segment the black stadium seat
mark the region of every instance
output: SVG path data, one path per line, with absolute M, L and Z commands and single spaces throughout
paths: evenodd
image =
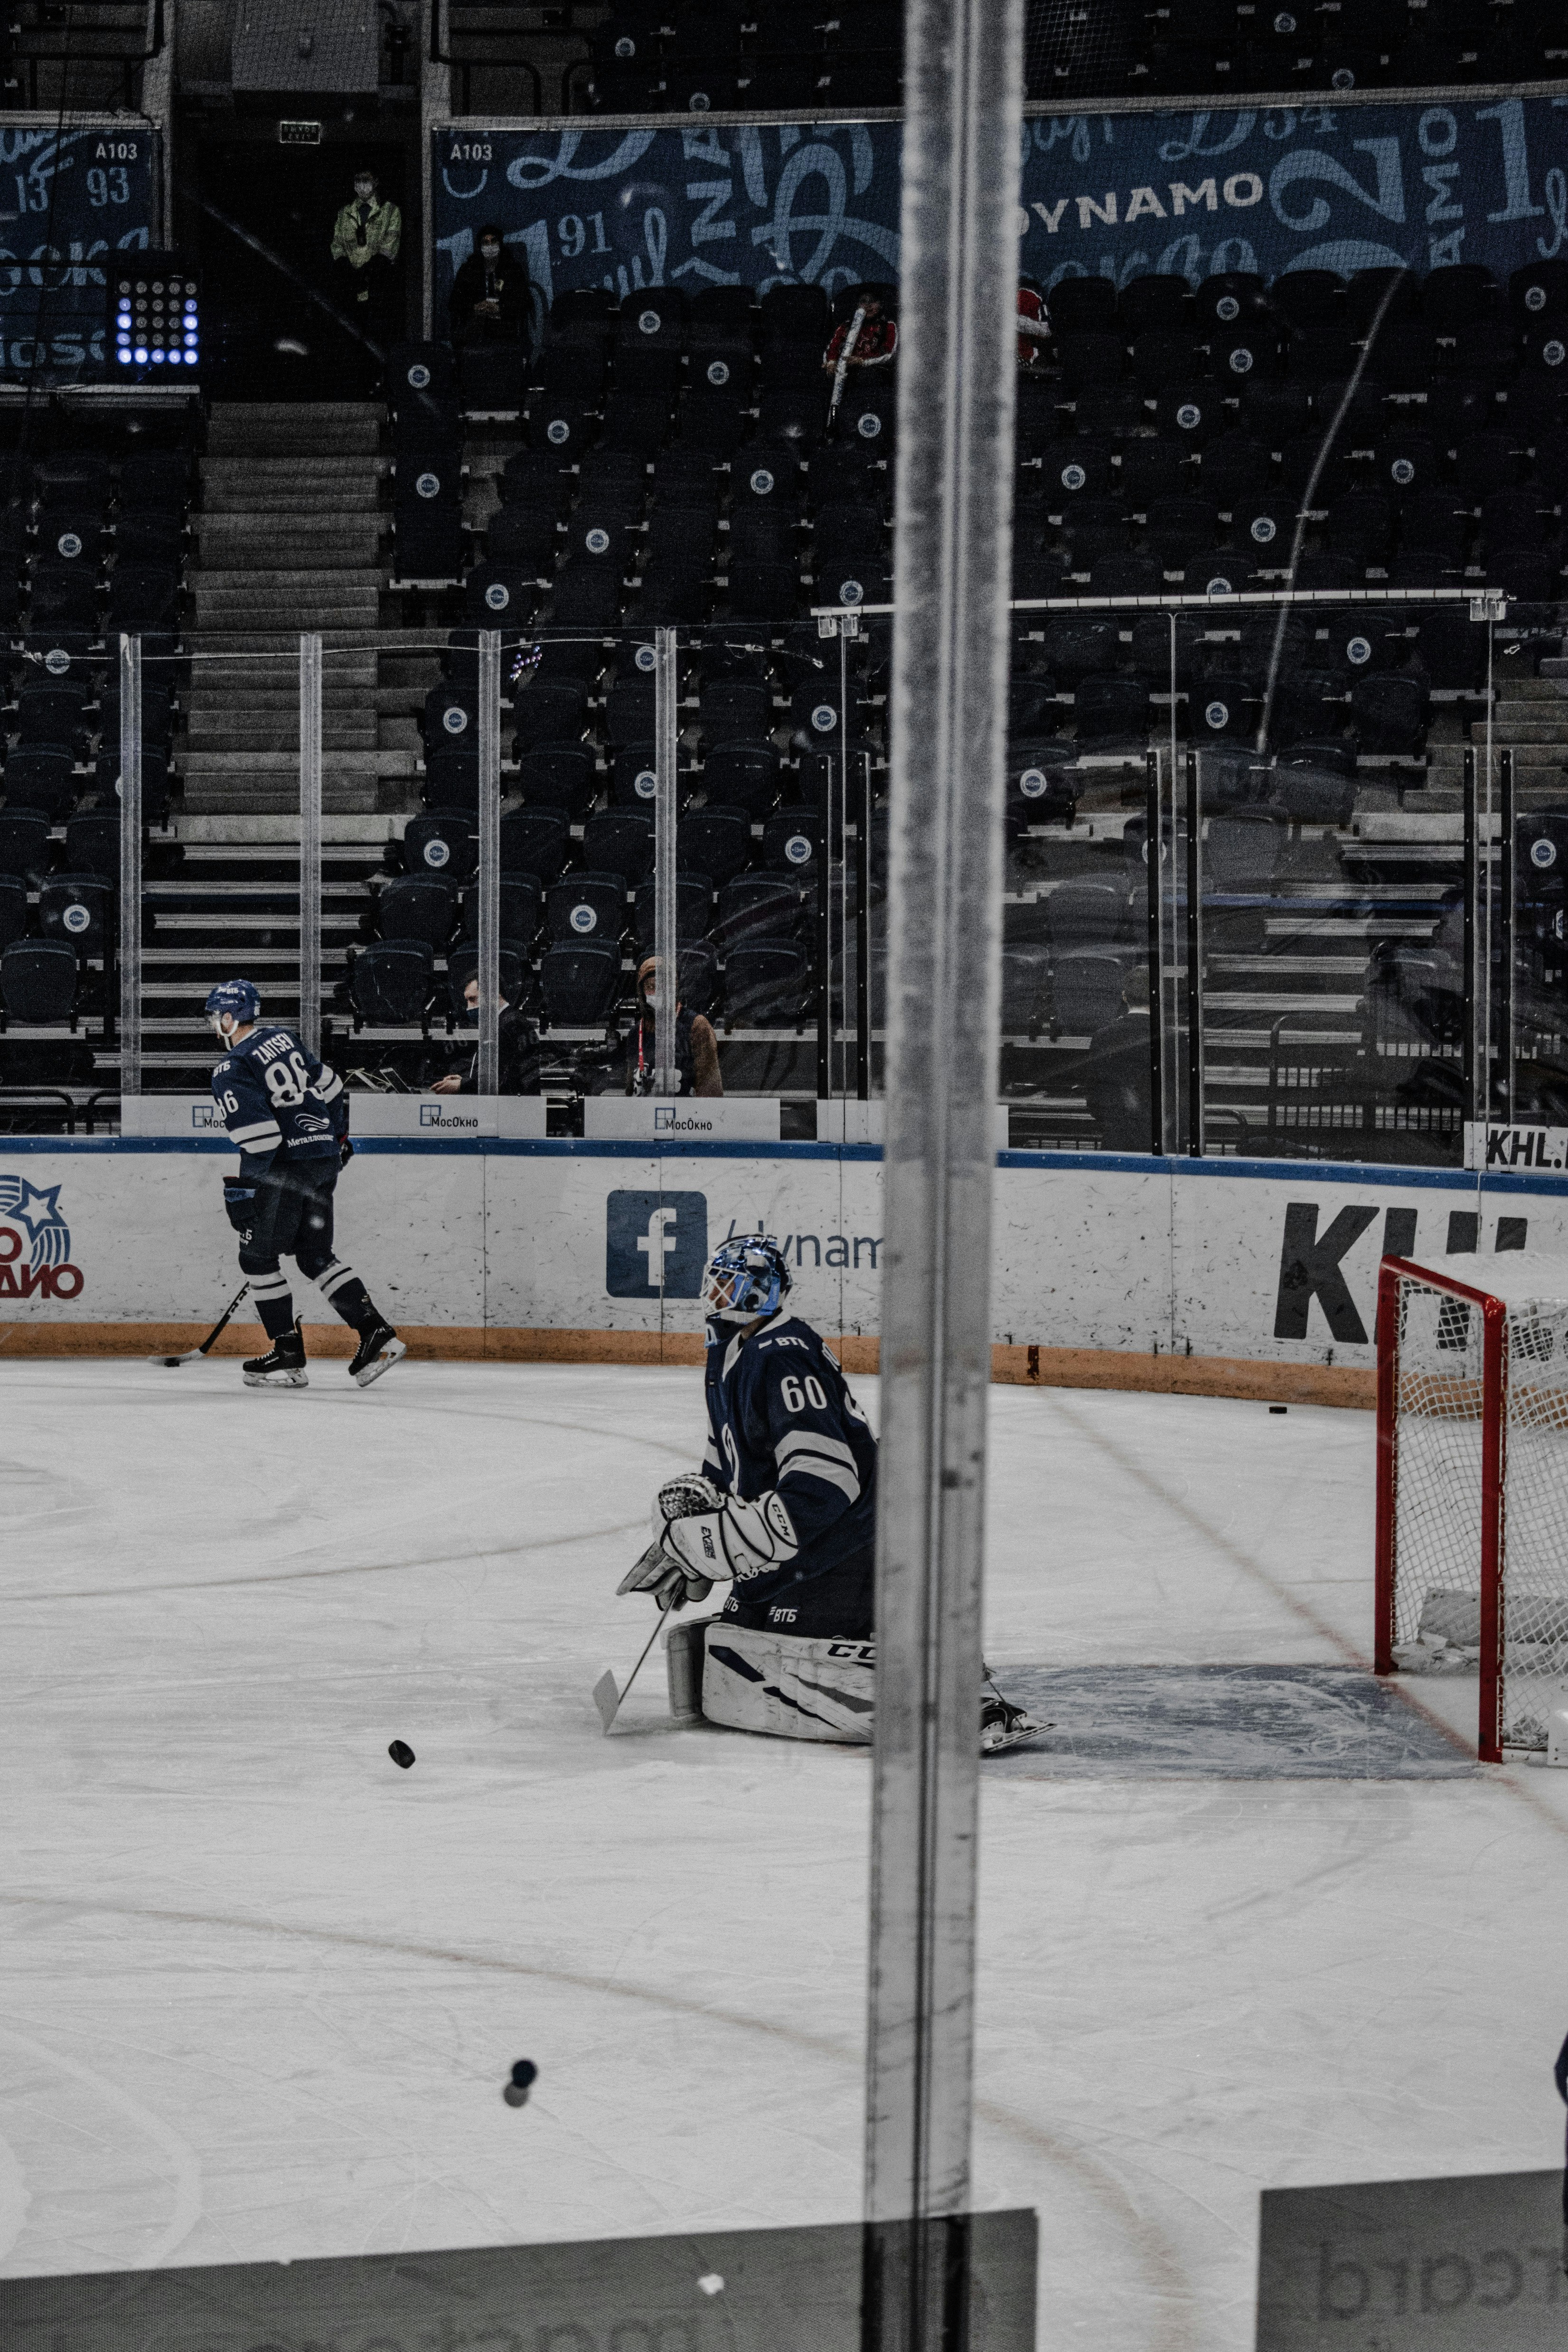
M 38 898 L 40 929 L 45 939 L 63 940 L 78 955 L 101 956 L 105 944 L 113 894 L 101 877 L 92 874 L 65 874 L 49 877 L 40 884 Z
M 729 951 L 725 968 L 725 1016 L 727 1024 L 737 1026 L 799 1025 L 806 1017 L 810 990 L 810 961 L 804 948 L 778 940 L 737 945 Z
M 526 954 L 538 930 L 542 914 L 542 888 L 538 876 L 504 871 L 497 879 L 499 936 L 503 944 Z M 480 908 L 478 886 L 471 884 L 464 893 L 462 936 L 466 942 L 477 940 Z
M 49 818 L 38 811 L 7 805 L 0 814 L 0 874 L 26 878 L 36 884 L 49 868 Z
M 568 821 L 563 812 L 552 809 L 511 812 L 502 817 L 500 824 L 500 864 L 503 873 L 514 871 L 537 875 L 545 885 L 557 879 L 567 861 L 570 846 Z
M 0 957 L 0 992 L 8 1019 L 21 1025 L 56 1024 L 70 1019 L 75 1004 L 78 982 L 77 950 L 60 940 L 23 940 L 11 944 Z
M 26 885 L 20 877 L 0 875 L 0 950 L 26 936 L 28 918 L 28 899 Z
M 455 950 L 448 959 L 448 999 L 453 1014 L 460 1020 L 468 1011 L 465 992 L 470 981 L 476 979 L 479 961 L 476 950 L 471 947 Z M 528 987 L 528 973 L 524 960 L 516 950 L 502 947 L 498 960 L 499 993 L 509 1006 L 522 1003 Z
M 359 1019 L 373 1027 L 402 1027 L 423 1024 L 434 992 L 435 975 L 433 951 L 428 945 L 413 940 L 400 940 L 369 945 L 353 957 L 349 968 L 350 994 Z
M 379 928 L 383 940 L 420 940 L 436 952 L 444 950 L 454 931 L 456 917 L 456 884 L 439 877 L 413 875 L 387 883 L 378 901 Z
M 652 871 L 654 853 L 653 819 L 648 809 L 611 808 L 590 815 L 584 824 L 582 856 L 587 866 L 619 875 L 626 887 L 632 887 Z
M 681 873 L 676 877 L 676 943 L 683 948 L 702 940 L 708 930 L 714 894 L 706 877 Z M 634 905 L 634 930 L 640 955 L 653 951 L 655 929 L 655 884 L 648 879 L 637 889 Z
M 402 846 L 404 866 L 409 875 L 431 875 L 461 884 L 476 869 L 477 841 L 473 814 L 462 810 L 434 809 L 424 815 L 410 819 L 403 834 Z
M 620 992 L 622 978 L 620 947 L 590 940 L 549 947 L 540 961 L 540 984 L 544 1018 L 548 1026 L 570 1028 L 603 1028 Z
M 575 869 L 552 885 L 545 892 L 545 922 L 552 944 L 576 940 L 619 941 L 627 925 L 626 882 L 622 874 Z
M 90 874 L 118 887 L 120 829 L 118 815 L 111 813 L 91 813 L 69 818 L 65 829 L 64 864 L 69 871 Z

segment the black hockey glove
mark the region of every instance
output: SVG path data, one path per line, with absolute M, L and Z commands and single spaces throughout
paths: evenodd
M 256 1202 L 256 1187 L 231 1176 L 223 1178 L 225 1209 L 232 1227 L 243 1238 L 248 1236 L 254 1223 Z
M 340 1168 L 346 1166 L 354 1153 L 354 1146 L 346 1133 L 339 1140 L 339 1156 Z

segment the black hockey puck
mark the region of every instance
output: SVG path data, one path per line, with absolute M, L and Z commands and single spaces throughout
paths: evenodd
M 401 1768 L 406 1769 L 415 1762 L 414 1751 L 402 1739 L 394 1739 L 389 1746 L 388 1753 L 392 1760 Z
M 1289 1408 L 1283 1405 L 1271 1405 L 1269 1409 L 1270 1415 L 1285 1415 Z
M 526 2059 L 520 2059 L 513 2064 L 509 2074 L 512 2086 L 526 2092 L 537 2079 L 538 2070 L 534 2063 Z
M 527 2104 L 528 2094 L 528 2090 L 509 2082 L 504 2088 L 503 2093 L 504 2101 L 511 2107 L 517 2108 Z

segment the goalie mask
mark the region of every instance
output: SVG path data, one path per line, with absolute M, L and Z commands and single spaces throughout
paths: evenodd
M 747 1321 L 775 1314 L 792 1286 L 785 1249 L 773 1238 L 760 1233 L 730 1238 L 713 1254 L 705 1275 L 704 1296 L 709 1315 L 716 1319 Z

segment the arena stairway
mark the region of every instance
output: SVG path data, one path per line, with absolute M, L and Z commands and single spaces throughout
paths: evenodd
M 374 403 L 214 404 L 202 467 L 202 509 L 193 519 L 198 553 L 188 575 L 193 607 L 186 730 L 179 761 L 187 814 L 292 813 L 298 809 L 298 634 L 318 631 L 323 638 L 323 810 L 361 815 L 416 805 L 416 740 L 412 713 L 438 673 L 427 633 L 382 625 L 388 572 L 382 548 L 390 518 L 382 511 L 384 411 Z
M 158 838 L 144 887 L 144 905 L 152 920 L 144 939 L 142 977 L 144 1085 L 152 1092 L 201 1092 L 214 1061 L 211 1034 L 202 1010 L 206 992 L 219 980 L 241 975 L 256 982 L 267 1013 L 290 1024 L 298 1011 L 298 836 L 297 817 L 252 814 L 248 816 L 177 814 Z M 322 997 L 329 1018 L 334 988 L 345 971 L 346 952 L 373 906 L 369 877 L 381 875 L 395 824 L 389 816 L 332 814 L 324 820 L 322 856 Z M 95 1042 L 94 1076 L 106 1087 L 118 1078 L 119 1050 Z

